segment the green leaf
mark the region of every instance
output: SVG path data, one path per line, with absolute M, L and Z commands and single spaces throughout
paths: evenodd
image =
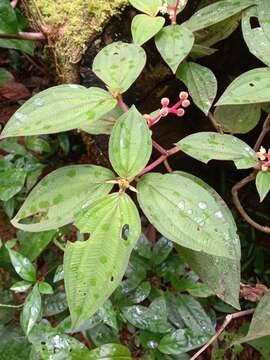
M 64 279 L 64 274 L 63 265 L 58 265 L 58 267 L 57 267 L 54 275 L 53 282 L 55 283 Z
M 0 39 L 0 48 L 14 49 L 17 50 L 24 52 L 32 56 L 33 56 L 34 52 L 34 42 L 29 40 L 25 40 L 9 39 Z
M 118 106 L 115 107 L 115 108 L 101 117 L 96 120 L 92 121 L 92 122 L 85 125 L 81 128 L 84 131 L 90 134 L 98 135 L 99 134 L 111 134 L 113 128 L 118 118 L 123 114 L 123 110 Z
M 270 30 L 267 35 L 267 33 L 265 33 L 265 29 L 262 25 L 263 19 L 259 18 L 259 14 L 257 6 L 255 6 L 246 10 L 243 15 L 242 20 L 242 30 L 244 39 L 251 53 L 263 62 L 265 65 L 270 66 Z M 255 28 L 252 28 L 251 24 L 251 20 L 257 19 L 259 26 Z M 270 18 L 264 20 L 268 24 Z
M 0 68 L 0 86 L 2 86 L 6 84 L 7 82 L 13 78 L 12 74 L 5 69 L 4 68 Z
M 236 134 L 243 134 L 247 133 L 253 129 L 257 125 L 260 120 L 261 114 L 261 104 L 248 104 L 244 105 L 232 105 L 218 106 L 214 112 L 214 116 L 225 132 Z
M 144 50 L 139 45 L 125 43 L 119 41 L 108 45 L 99 52 L 96 56 L 93 63 L 93 71 L 108 87 L 112 93 L 116 95 L 125 92 L 134 82 L 140 74 L 144 67 L 146 62 L 146 55 Z
M 189 265 L 200 277 L 203 282 L 220 298 L 227 303 L 240 310 L 239 300 L 240 280 L 240 258 L 234 259 L 230 259 L 223 257 L 219 257 L 205 254 L 182 247 L 177 246 L 177 249 L 181 255 Z M 229 209 L 223 200 L 216 191 L 200 179 L 190 174 L 180 172 L 185 176 L 187 176 L 192 179 L 205 189 L 213 197 L 222 209 L 223 215 L 225 220 L 229 225 L 231 229 L 231 237 L 238 232 L 232 215 Z M 235 240 L 236 253 L 240 253 L 240 242 L 236 235 Z
M 18 32 L 17 19 L 15 11 L 14 11 L 9 0 L 1 0 L 0 5 L 0 15 L 1 13 L 0 22 L 0 33 L 4 33 L 15 34 Z
M 262 355 L 262 359 L 265 360 L 270 360 L 270 336 L 266 336 L 258 339 L 253 340 L 247 343 L 250 345 L 254 348 Z
M 189 29 L 184 26 L 176 25 L 170 25 L 165 27 L 156 35 L 155 40 L 156 46 L 162 57 L 171 69 L 173 73 L 175 73 L 179 65 L 187 56 L 191 50 L 193 46 L 194 42 L 194 37 L 192 33 Z
M 4 201 L 8 201 L 10 199 L 20 191 L 24 185 L 27 173 L 26 169 L 20 168 L 16 168 L 16 167 L 12 165 L 9 167 L 4 169 L 0 169 L 0 200 Z
M 139 14 L 134 17 L 132 21 L 131 27 L 132 37 L 135 44 L 142 45 L 150 39 L 160 31 L 164 25 L 165 21 L 165 17 L 154 17 L 147 15 L 143 14 Z
M 84 206 L 88 206 L 92 202 L 110 192 L 112 185 L 105 182 L 114 178 L 114 174 L 109 170 L 98 166 L 90 165 L 72 165 L 60 168 L 54 171 L 42 179 L 34 189 L 30 193 L 17 214 L 11 222 L 16 227 L 26 231 L 35 232 L 59 228 L 64 225 L 72 222 L 76 213 Z M 35 219 L 36 223 L 27 223 L 25 224 L 18 221 L 38 214 L 42 215 L 42 218 L 38 217 Z
M 116 101 L 108 92 L 98 88 L 93 87 L 89 89 L 79 85 L 69 84 L 71 85 L 60 85 L 47 89 L 36 95 L 24 103 L 15 113 L 10 119 L 2 132 L 1 137 L 24 136 L 55 133 L 79 128 L 88 123 L 94 121 L 115 107 Z
M 267 172 L 261 171 L 259 171 L 256 177 L 256 187 L 260 197 L 260 202 L 262 202 L 265 198 L 270 190 L 270 172 L 266 171 Z
M 116 123 L 112 132 L 109 143 L 109 156 L 111 164 L 118 175 L 124 178 L 131 179 L 138 174 L 145 166 L 150 158 L 152 149 L 151 134 L 146 121 L 143 117 L 137 110 L 135 106 L 132 106 L 130 110 L 121 116 Z
M 54 291 L 52 287 L 49 283 L 45 282 L 40 282 L 38 286 L 39 286 L 39 292 L 42 294 L 53 294 L 54 292 Z
M 211 107 L 216 96 L 217 90 L 217 81 L 213 72 L 209 69 L 201 65 L 197 64 L 193 62 L 185 62 L 180 65 L 175 76 L 186 85 L 191 96 L 195 104 L 207 115 Z
M 253 69 L 249 71 L 242 74 L 233 81 L 227 88 L 221 97 L 215 105 L 233 105 L 242 104 L 259 103 L 266 102 L 270 101 L 270 68 L 266 67 L 267 68 L 261 68 Z
M 256 154 L 251 147 L 241 140 L 231 135 L 224 135 L 212 132 L 198 132 L 190 135 L 184 138 L 177 143 L 176 144 L 177 147 L 190 156 L 207 164 L 211 160 L 230 160 L 234 162 L 237 169 L 242 169 L 254 167 L 258 162 Z
M 158 265 L 162 263 L 168 256 L 171 252 L 173 248 L 173 243 L 164 237 L 161 237 L 155 244 L 153 248 L 152 259 L 152 261 L 154 265 Z
M 118 359 L 125 360 L 132 360 L 130 352 L 128 348 L 120 344 L 105 344 L 91 351 L 90 351 L 88 360 L 103 360 L 101 359 L 108 360 L 120 360 Z
M 13 325 L 7 325 L 9 326 L 0 327 L 1 334 L 0 341 L 0 346 L 1 360 L 18 360 L 18 354 L 19 356 L 19 360 L 29 360 L 30 351 L 30 347 L 26 337 L 22 336 L 24 335 L 21 330 Z
M 124 193 L 114 193 L 103 198 L 97 201 L 87 210 L 78 215 L 75 224 L 82 233 L 91 233 L 91 239 L 86 241 L 79 241 L 67 244 L 64 256 L 64 279 L 68 302 L 72 320 L 73 328 L 79 327 L 83 322 L 93 315 L 111 294 L 119 284 L 125 272 L 131 251 L 139 237 L 141 231 L 140 218 L 137 209 L 129 196 Z
M 183 24 L 186 26 L 192 31 L 197 31 L 205 28 L 217 23 L 230 17 L 248 7 L 254 4 L 254 0 L 243 0 L 239 1 L 233 0 L 221 0 L 223 1 L 218 1 L 203 8 L 198 11 L 188 20 Z
M 103 305 L 98 311 L 95 315 L 99 316 L 103 323 L 113 328 L 114 329 L 118 330 L 117 322 L 116 313 L 110 300 L 107 300 Z
M 189 55 L 193 60 L 199 58 L 206 56 L 208 56 L 213 54 L 218 50 L 203 45 L 195 44 L 194 44 L 191 51 Z
M 238 260 L 240 256 L 239 240 L 235 231 L 224 215 L 224 210 L 212 195 L 199 184 L 181 173 L 174 173 L 163 175 L 156 173 L 151 173 L 145 175 L 140 181 L 137 188 L 139 192 L 138 197 L 139 203 L 148 219 L 163 236 L 187 248 L 211 255 L 219 256 Z
M 20 253 L 28 258 L 29 258 L 30 261 L 34 261 L 45 249 L 48 245 L 54 238 L 56 234 L 56 231 L 52 230 L 50 231 L 44 231 L 39 233 L 35 233 L 20 231 L 17 232 L 17 237 L 20 243 Z
M 36 281 L 36 270 L 35 268 L 30 261 L 30 260 L 19 253 L 13 250 L 8 247 L 5 247 L 8 251 L 10 258 L 12 264 L 17 274 L 23 279 L 32 283 Z
M 19 281 L 12 285 L 13 286 L 9 289 L 17 293 L 25 292 L 26 291 L 33 285 L 32 282 L 24 281 Z
M 172 326 L 168 323 L 167 318 L 166 303 L 163 297 L 159 297 L 152 302 L 149 307 L 139 305 L 122 308 L 124 309 L 122 311 L 124 316 L 128 321 L 130 323 L 137 328 L 150 331 L 156 333 L 165 333 L 171 330 Z
M 42 307 L 40 293 L 38 288 L 38 284 L 36 284 L 33 289 L 28 295 L 24 303 L 24 305 L 21 317 L 21 324 L 23 329 L 27 336 L 30 332 L 37 321 L 41 312 L 41 305 Z
M 60 287 L 54 294 L 49 295 L 44 298 L 43 307 L 43 316 L 45 317 L 49 316 L 53 316 L 61 313 L 66 310 L 67 310 L 68 307 L 66 297 L 65 291 Z
M 262 28 L 267 37 L 270 39 L 270 23 L 269 25 L 270 11 L 269 4 L 268 0 L 255 0 L 256 5 L 258 13 L 259 20 Z
M 133 7 L 134 7 L 140 11 L 145 13 L 151 16 L 156 16 L 159 11 L 159 9 L 162 5 L 162 0 L 129 0 L 129 1 Z

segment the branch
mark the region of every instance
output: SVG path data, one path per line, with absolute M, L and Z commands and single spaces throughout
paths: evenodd
M 256 229 L 265 233 L 266 233 L 270 234 L 270 228 L 266 226 L 261 225 L 256 222 L 247 214 L 242 205 L 239 199 L 239 195 L 238 194 L 239 190 L 252 181 L 256 178 L 256 176 L 257 172 L 255 171 L 243 179 L 239 182 L 234 185 L 232 189 L 232 196 L 233 202 L 235 206 L 245 221 L 255 228 Z
M 246 310 L 242 311 L 227 315 L 225 318 L 225 320 L 220 328 L 214 336 L 199 350 L 196 354 L 192 356 L 190 360 L 194 360 L 198 358 L 211 344 L 215 341 L 230 323 L 232 320 L 238 318 L 249 315 L 254 313 L 255 309 L 248 309 L 250 310 Z
M 265 137 L 268 133 L 270 130 L 270 115 L 269 113 L 265 120 L 263 126 L 262 130 L 257 140 L 255 145 L 254 146 L 254 151 L 258 151 Z
M 224 132 L 221 126 L 216 119 L 213 114 L 209 111 L 208 116 L 208 117 L 212 124 L 214 128 L 215 128 L 218 133 L 223 134 L 224 134 Z
M 38 41 L 45 40 L 46 38 L 44 34 L 40 32 L 20 32 L 17 34 L 6 34 L 0 33 L 0 39 L 12 39 L 25 40 L 29 40 Z

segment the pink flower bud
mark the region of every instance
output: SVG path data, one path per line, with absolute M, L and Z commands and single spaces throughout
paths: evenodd
M 262 165 L 261 168 L 262 171 L 264 172 L 268 171 L 268 167 L 264 165 Z
M 144 114 L 143 116 L 146 121 L 148 122 L 152 120 L 151 116 L 147 114 Z
M 189 95 L 187 92 L 183 91 L 181 92 L 180 92 L 179 96 L 180 100 L 184 100 L 188 99 Z
M 187 100 L 183 100 L 182 105 L 185 109 L 186 108 L 190 106 L 190 101 L 186 99 Z
M 167 107 L 165 107 L 160 110 L 160 114 L 162 117 L 166 117 L 168 115 L 169 111 Z
M 180 117 L 184 116 L 185 112 L 185 110 L 181 108 L 176 110 L 176 115 Z
M 170 101 L 169 98 L 165 98 L 167 97 L 161 99 L 161 104 L 163 107 L 167 107 L 168 106 Z

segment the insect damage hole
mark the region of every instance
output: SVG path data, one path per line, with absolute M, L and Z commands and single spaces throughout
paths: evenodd
M 126 241 L 127 241 L 129 236 L 130 230 L 130 228 L 128 224 L 124 224 L 126 225 L 123 225 L 121 233 L 121 238 Z

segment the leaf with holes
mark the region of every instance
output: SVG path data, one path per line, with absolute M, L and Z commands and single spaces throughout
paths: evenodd
M 101 306 L 112 293 L 119 284 L 125 272 L 131 252 L 140 235 L 141 228 L 139 215 L 136 207 L 128 195 L 124 193 L 114 193 L 103 198 L 97 201 L 89 207 L 89 209 L 78 214 L 75 224 L 82 233 L 90 233 L 91 237 L 88 241 L 78 241 L 74 243 L 68 243 L 64 256 L 64 277 L 68 303 L 71 315 L 73 328 L 78 328 L 84 321 L 89 319 Z
M 162 28 L 165 22 L 165 18 L 161 17 L 152 17 L 148 15 L 143 14 L 139 14 L 134 17 L 131 25 L 132 37 L 135 44 L 142 45 L 158 33 Z
M 162 57 L 171 69 L 173 73 L 175 73 L 179 65 L 187 56 L 190 52 L 193 46 L 194 42 L 194 37 L 192 33 L 189 29 L 184 26 L 176 25 L 170 25 L 165 27 L 157 34 L 155 38 L 155 42 L 156 46 Z
M 197 31 L 205 28 L 222 21 L 238 13 L 248 7 L 254 4 L 254 0 L 243 0 L 239 1 L 233 0 L 222 0 L 204 7 L 198 11 L 188 20 L 183 24 L 186 26 L 192 31 Z
M 215 105 L 229 105 L 246 104 L 255 103 L 270 102 L 270 68 L 258 68 L 249 71 L 242 74 L 233 81 L 227 88 L 221 97 Z
M 255 6 L 246 10 L 243 15 L 242 20 L 242 30 L 244 39 L 251 53 L 263 62 L 265 65 L 270 66 L 270 31 L 268 35 L 264 32 L 264 28 L 262 25 L 261 20 L 258 16 L 258 11 L 257 6 Z M 251 19 L 255 19 L 254 18 L 258 20 L 260 26 L 255 28 L 251 28 Z M 269 24 L 270 18 L 267 21 Z
M 86 88 L 82 86 L 70 84 L 72 85 L 60 85 L 47 89 L 36 95 L 24 103 L 15 113 L 10 119 L 2 132 L 1 137 L 27 136 L 31 135 L 48 134 L 60 132 L 79 128 L 88 123 L 94 121 L 115 107 L 117 102 L 108 92 L 98 88 Z
M 269 40 L 270 40 L 270 24 L 269 20 L 270 18 L 270 14 L 269 1 L 267 0 L 255 0 L 256 5 L 258 13 L 258 17 L 262 28 L 264 33 L 265 33 Z
M 177 246 L 177 250 L 186 261 L 192 269 L 194 271 L 198 274 L 201 280 L 220 298 L 225 302 L 231 305 L 237 309 L 240 309 L 239 301 L 240 281 L 240 258 L 230 259 L 223 257 L 215 256 L 188 249 L 183 247 Z M 234 238 L 235 244 L 235 251 L 240 254 L 240 242 L 237 233 L 237 228 L 231 212 L 224 201 L 215 190 L 202 180 L 190 174 L 182 172 L 176 172 L 189 178 L 205 189 L 216 201 L 222 209 L 222 211 L 225 221 L 230 224 L 231 234 L 231 238 Z
M 243 105 L 229 105 L 219 106 L 215 108 L 214 116 L 225 132 L 236 134 L 244 134 L 250 131 L 259 123 L 261 115 L 261 104 L 247 104 Z
M 183 62 L 177 70 L 176 77 L 180 80 L 186 85 L 191 96 L 195 104 L 207 115 L 211 107 L 216 96 L 217 90 L 217 81 L 215 76 L 213 72 L 209 69 L 201 65 L 197 64 L 193 62 Z
M 159 9 L 162 5 L 162 0 L 129 0 L 129 1 L 133 7 L 134 7 L 140 11 L 151 16 L 156 16 L 159 11 Z
M 89 356 L 87 360 L 120 360 L 118 359 L 125 360 L 132 360 L 130 352 L 128 348 L 120 344 L 105 344 L 101 346 L 91 351 L 90 350 Z
M 36 280 L 36 270 L 28 258 L 25 257 L 21 254 L 11 249 L 7 246 L 5 247 L 8 251 L 10 258 L 12 264 L 17 274 L 23 279 L 30 282 L 34 283 Z
M 98 166 L 90 165 L 73 165 L 60 168 L 54 171 L 42 179 L 30 193 L 23 204 L 19 211 L 11 222 L 16 227 L 31 232 L 36 232 L 55 229 L 72 222 L 76 213 L 84 206 L 88 206 L 92 202 L 109 193 L 113 185 L 105 182 L 114 179 L 114 174 L 109 170 Z M 31 223 L 22 223 L 21 220 L 34 217 Z
M 150 158 L 152 149 L 151 134 L 146 121 L 143 117 L 137 110 L 134 105 L 131 109 L 120 117 L 113 128 L 109 143 L 109 156 L 112 166 L 119 176 L 127 179 L 131 179 L 138 174 L 145 166 Z
M 0 22 L 0 33 L 16 34 L 18 31 L 17 19 L 15 11 L 14 11 L 9 0 L 1 0 L 0 5 L 0 15 L 1 13 Z
M 27 335 L 28 335 L 37 321 L 39 316 L 40 315 L 42 306 L 41 301 L 41 296 L 39 290 L 38 284 L 36 284 L 31 292 L 30 292 L 25 300 L 23 310 L 21 316 L 21 324 L 23 329 L 26 334 Z
M 135 44 L 130 44 L 118 41 L 108 45 L 99 52 L 96 56 L 93 63 L 93 71 L 108 87 L 112 93 L 116 95 L 125 92 L 134 82 L 140 74 L 144 67 L 146 62 L 146 55 L 144 50 L 139 46 Z
M 139 204 L 149 220 L 163 236 L 187 248 L 207 254 L 234 259 L 240 259 L 239 241 L 234 227 L 227 220 L 223 212 L 223 208 L 213 195 L 203 187 L 195 181 L 180 173 L 172 173 L 164 175 L 156 173 L 145 174 L 139 182 L 137 187 Z
M 266 171 L 259 171 L 257 175 L 256 176 L 256 187 L 260 197 L 260 202 L 262 202 L 265 198 L 270 190 L 270 172 Z
M 231 135 L 224 135 L 212 132 L 198 132 L 200 133 L 195 133 L 188 136 L 179 141 L 176 145 L 177 147 L 190 156 L 207 164 L 211 160 L 229 160 L 234 161 L 235 165 L 238 169 L 244 169 L 254 167 L 258 162 L 255 151 L 251 147 L 241 140 Z

